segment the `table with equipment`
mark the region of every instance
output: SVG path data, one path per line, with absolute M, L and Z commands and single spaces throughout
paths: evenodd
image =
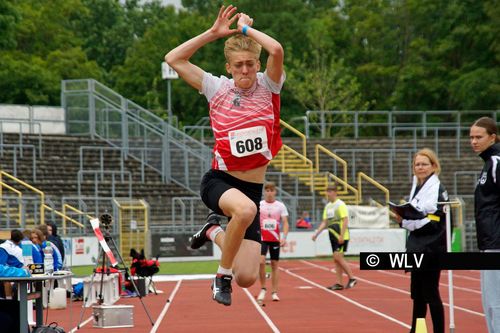
M 0 277 L 0 282 L 12 282 L 17 284 L 19 308 L 19 332 L 24 333 L 29 333 L 28 318 L 28 300 L 35 300 L 35 315 L 36 327 L 43 325 L 43 300 L 42 296 L 43 292 L 43 283 L 46 281 L 50 281 L 68 278 L 68 275 L 35 275 L 28 277 Z M 31 284 L 33 288 L 28 288 Z

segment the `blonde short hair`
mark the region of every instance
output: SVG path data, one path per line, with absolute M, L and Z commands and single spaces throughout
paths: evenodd
M 424 148 L 420 150 L 414 155 L 413 161 L 413 165 L 415 164 L 415 160 L 417 156 L 423 156 L 427 157 L 435 168 L 434 175 L 439 175 L 441 171 L 441 168 L 439 160 L 436 155 L 434 151 L 428 148 Z
M 227 62 L 229 63 L 229 59 L 232 52 L 247 51 L 253 53 L 257 59 L 259 59 L 262 47 L 261 45 L 251 38 L 241 34 L 237 34 L 226 40 L 224 50 L 224 54 Z
M 276 188 L 276 186 L 274 182 L 268 181 L 270 182 L 266 182 L 264 186 L 264 189 L 268 189 L 275 190 Z

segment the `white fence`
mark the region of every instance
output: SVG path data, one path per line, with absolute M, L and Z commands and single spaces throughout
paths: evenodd
M 66 134 L 66 130 L 65 113 L 63 107 L 43 106 L 13 105 L 5 104 L 0 104 L 0 132 L 7 133 L 20 133 L 43 134 Z

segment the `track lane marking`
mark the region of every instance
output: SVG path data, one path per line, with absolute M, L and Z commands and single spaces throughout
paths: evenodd
M 156 321 L 153 327 L 150 332 L 151 333 L 155 333 L 160 325 L 162 321 L 172 302 L 183 280 L 182 279 L 177 282 L 177 283 L 175 287 L 171 293 L 168 298 L 168 303 L 167 301 L 162 311 L 156 320 Z
M 353 300 L 337 292 L 328 289 L 308 279 L 297 274 L 280 267 L 279 268 L 280 270 L 299 279 L 316 287 L 331 294 L 340 298 L 356 306 L 366 310 L 386 319 L 393 322 L 398 324 L 410 330 L 411 326 L 394 318 L 376 310 Z
M 393 290 L 393 291 L 410 295 L 410 292 L 397 288 L 392 287 L 374 282 L 369 280 L 363 279 L 365 278 L 356 277 L 358 280 L 387 289 Z M 455 305 L 454 304 L 453 308 L 475 315 L 483 317 L 486 316 L 482 313 L 472 310 Z M 331 272 L 329 268 L 319 265 L 303 260 L 301 262 L 320 269 Z M 399 277 L 403 277 L 405 275 L 390 272 L 380 271 L 376 271 L 378 272 L 385 273 L 389 275 L 394 275 Z M 449 303 L 443 302 L 443 305 L 449 307 Z M 441 284 L 447 286 L 447 284 Z M 454 288 L 458 288 L 455 285 Z M 471 292 L 473 290 L 468 290 Z M 409 277 L 405 277 L 409 279 Z
M 280 331 L 273 322 L 268 315 L 264 312 L 262 308 L 255 300 L 253 296 L 247 288 L 241 288 L 243 289 L 254 306 L 272 330 L 273 332 L 277 333 L 281 332 Z
M 81 323 L 80 324 L 80 329 L 88 323 L 93 319 L 93 316 L 91 316 Z M 78 326 L 76 327 L 75 327 L 67 333 L 73 333 L 77 331 L 78 330 L 79 330 Z
M 464 287 L 460 287 L 455 285 L 452 287 L 455 289 L 473 293 L 480 294 L 481 296 L 482 292 L 481 291 L 469 288 Z M 405 278 L 406 279 L 410 279 L 410 277 L 406 275 L 399 274 L 392 272 L 390 272 L 379 270 L 376 271 L 384 274 L 396 276 Z M 449 284 L 441 282 L 440 281 L 440 286 L 447 287 L 449 286 Z M 448 274 L 442 274 L 447 277 Z M 453 273 L 453 277 L 456 277 L 455 273 L 454 275 Z

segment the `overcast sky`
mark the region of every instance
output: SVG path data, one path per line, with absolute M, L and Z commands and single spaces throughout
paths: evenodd
M 178 9 L 179 8 L 181 7 L 181 0 L 162 0 L 162 3 L 166 5 L 174 4 Z M 121 3 L 124 3 L 124 0 L 120 0 Z M 148 2 L 148 0 L 143 0 L 143 2 Z
M 172 4 L 179 8 L 180 6 L 181 8 L 181 0 L 163 0 L 161 1 L 165 4 Z

